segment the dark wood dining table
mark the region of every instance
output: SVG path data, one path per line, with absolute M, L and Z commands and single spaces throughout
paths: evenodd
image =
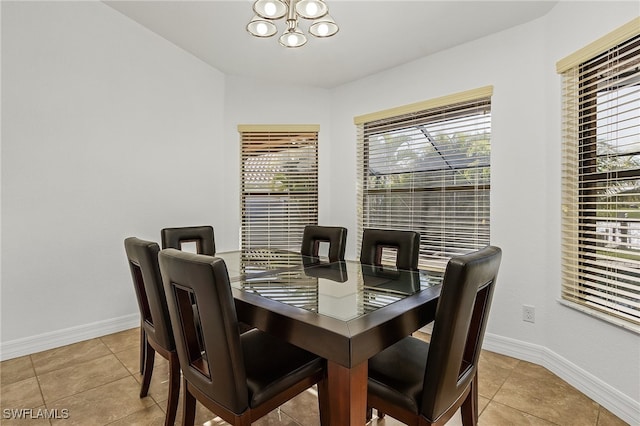
M 397 270 L 392 267 L 377 267 L 354 261 L 330 262 L 321 258 L 306 257 L 294 252 L 274 249 L 253 249 L 215 254 L 226 262 L 236 304 L 238 319 L 320 356 L 327 360 L 329 405 L 329 421 L 332 426 L 361 425 L 366 424 L 367 371 L 368 359 L 389 346 L 429 323 L 433 320 L 443 278 L 443 272 Z

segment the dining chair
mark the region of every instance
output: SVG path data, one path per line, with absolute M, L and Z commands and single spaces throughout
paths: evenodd
M 222 259 L 169 249 L 160 251 L 159 261 L 175 337 L 178 355 L 183 375 L 183 425 L 193 425 L 197 400 L 219 417 L 233 425 L 246 425 L 250 424 L 317 383 L 321 419 L 328 419 L 328 397 L 325 378 L 326 370 L 325 361 L 317 356 L 256 329 L 240 334 L 238 327 L 238 321 L 226 266 Z M 198 344 L 191 303 L 192 294 L 199 312 L 204 342 L 203 349 Z
M 125 249 L 132 277 L 141 317 L 141 346 L 140 351 L 143 358 L 142 379 L 140 394 L 140 398 L 147 396 L 152 376 L 156 352 L 169 361 L 169 385 L 167 405 L 165 419 L 165 426 L 173 425 L 176 417 L 180 385 L 180 368 L 163 285 L 158 263 L 158 254 L 160 250 L 157 243 L 131 237 L 124 240 Z
M 331 226 L 307 225 L 304 229 L 300 253 L 305 256 L 318 257 L 319 253 L 320 243 L 324 242 L 329 243 L 328 257 L 331 262 L 335 262 L 344 260 L 346 245 L 347 229 L 343 227 Z
M 433 331 L 429 343 L 413 337 L 407 337 L 384 350 L 370 359 L 368 364 L 369 372 L 367 401 L 368 409 L 367 417 L 371 418 L 371 408 L 377 408 L 380 418 L 387 414 L 408 425 L 444 425 L 460 407 L 463 426 L 477 425 L 478 415 L 478 362 L 501 258 L 501 248 L 488 246 L 478 251 L 453 258 L 448 262 L 436 311 Z
M 161 229 L 161 235 L 162 249 L 171 248 L 183 250 L 183 243 L 195 243 L 196 253 L 205 255 L 214 256 L 216 252 L 215 243 L 214 230 L 212 226 L 206 225 L 202 226 L 176 227 Z M 244 324 L 241 324 L 241 329 L 246 330 L 252 328 Z M 196 316 L 196 324 L 198 324 L 198 319 Z
M 420 234 L 414 231 L 371 229 L 364 229 L 363 234 L 361 247 L 360 262 L 364 264 L 382 266 L 383 249 L 388 248 L 396 250 L 396 261 L 395 265 L 398 269 L 411 270 L 418 269 L 418 260 L 419 252 Z
M 182 243 L 195 243 L 197 253 L 212 256 L 216 253 L 214 233 L 213 227 L 209 226 L 192 226 L 188 227 L 184 227 L 162 228 L 161 235 L 162 248 L 172 248 L 182 250 Z

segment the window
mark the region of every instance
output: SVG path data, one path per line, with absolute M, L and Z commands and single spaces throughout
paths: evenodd
M 399 108 L 354 118 L 358 131 L 358 156 L 359 162 L 358 201 L 361 209 L 359 213 L 359 243 L 364 228 L 397 229 L 415 230 L 421 233 L 419 264 L 422 268 L 443 269 L 450 257 L 479 249 L 489 243 L 491 97 L 492 87 L 487 87 Z
M 241 137 L 241 244 L 243 250 L 265 247 L 299 250 L 301 243 L 304 226 L 308 224 L 317 224 L 318 212 L 318 126 L 300 125 L 286 126 L 238 126 Z
M 562 299 L 608 320 L 640 331 L 640 22 L 637 20 L 558 63 L 558 71 L 562 74 L 563 90 L 562 278 Z

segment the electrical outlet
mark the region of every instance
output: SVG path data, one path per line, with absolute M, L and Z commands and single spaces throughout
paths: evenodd
M 523 312 L 522 310 L 523 316 L 523 321 L 528 322 L 534 323 L 535 321 L 535 307 L 533 306 L 527 305 L 523 305 Z

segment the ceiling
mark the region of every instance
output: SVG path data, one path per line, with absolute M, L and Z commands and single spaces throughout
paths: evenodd
M 311 36 L 305 46 L 291 49 L 283 47 L 278 43 L 277 36 L 265 39 L 253 37 L 244 28 L 252 16 L 252 0 L 208 0 L 190 1 L 144 0 L 139 1 L 103 1 L 108 5 L 226 74 L 250 77 L 272 82 L 327 88 L 332 88 L 399 65 L 535 19 L 544 15 L 556 5 L 557 1 L 484 1 L 480 0 L 468 1 L 406 1 L 326 0 L 331 15 L 341 29 L 334 37 L 320 40 Z M 278 36 L 284 27 L 284 20 L 280 20 Z M 301 23 L 301 27 L 306 32 L 306 27 Z

